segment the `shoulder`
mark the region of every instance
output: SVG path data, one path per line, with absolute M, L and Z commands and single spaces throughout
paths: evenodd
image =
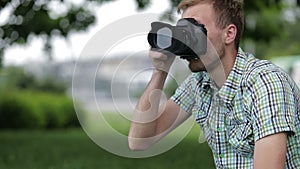
M 246 67 L 245 68 L 243 78 L 243 82 L 244 86 L 246 86 L 250 87 L 259 82 L 264 81 L 267 83 L 265 84 L 270 84 L 278 82 L 288 83 L 292 83 L 292 80 L 286 72 L 278 66 L 267 60 L 262 60 L 255 58 L 252 54 L 248 54 Z
M 247 93 L 249 97 L 253 100 L 260 98 L 261 100 L 264 96 L 268 96 L 269 99 L 274 98 L 278 99 L 283 100 L 283 98 L 291 100 L 298 102 L 300 99 L 300 92 L 299 88 L 294 81 L 289 75 L 289 74 L 282 69 L 271 62 L 264 60 L 260 60 L 253 57 L 249 57 L 243 76 L 241 84 L 243 93 Z

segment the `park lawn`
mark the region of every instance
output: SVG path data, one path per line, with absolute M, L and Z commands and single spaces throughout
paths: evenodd
M 209 148 L 206 143 L 199 144 L 197 140 L 199 133 L 199 126 L 194 126 L 190 133 L 180 143 L 170 150 L 162 154 L 152 157 L 139 159 L 127 158 L 114 155 L 104 150 L 97 145 L 85 134 L 81 128 L 54 130 L 17 130 L 19 131 L 8 130 L 0 131 L 0 169 L 128 169 L 134 168 L 139 169 L 165 169 L 169 168 L 176 169 L 213 169 L 214 167 L 212 156 Z

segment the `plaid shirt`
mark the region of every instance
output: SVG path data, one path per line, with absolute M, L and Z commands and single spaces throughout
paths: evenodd
M 176 91 L 171 99 L 187 112 L 193 114 L 196 121 L 200 126 L 213 153 L 215 162 L 216 168 L 227 168 L 246 169 L 253 168 L 253 158 L 255 141 L 272 134 L 286 131 L 288 134 L 286 169 L 291 169 L 300 168 L 300 93 L 299 89 L 286 73 L 276 66 L 269 62 L 256 59 L 253 55 L 244 52 L 240 49 L 236 58 L 235 64 L 224 85 L 218 90 L 206 72 L 202 72 L 191 74 Z

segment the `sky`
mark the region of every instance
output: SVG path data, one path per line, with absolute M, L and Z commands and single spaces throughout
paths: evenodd
M 88 31 L 76 33 L 71 35 L 67 40 L 63 38 L 58 37 L 53 39 L 53 59 L 58 62 L 60 62 L 78 58 L 83 49 L 85 45 L 94 34 L 106 26 L 117 21 L 122 18 L 132 15 L 140 13 L 161 13 L 168 10 L 170 6 L 169 1 L 165 0 L 152 0 L 150 6 L 145 10 L 141 11 L 137 11 L 137 6 L 134 0 L 115 0 L 117 1 L 105 3 L 95 9 L 96 15 L 97 20 L 95 24 L 88 29 Z M 36 61 L 43 61 L 46 59 L 45 55 L 42 50 L 43 46 L 43 39 L 35 37 L 30 43 L 24 46 L 14 46 L 10 48 L 5 51 L 4 60 L 4 65 L 12 65 L 10 64 L 19 65 L 27 62 Z M 140 38 L 135 38 L 123 43 L 133 43 L 140 46 L 136 47 L 140 49 L 145 49 L 149 48 L 146 39 L 139 37 Z M 120 52 L 128 52 L 128 50 L 124 44 L 120 44 L 115 48 Z

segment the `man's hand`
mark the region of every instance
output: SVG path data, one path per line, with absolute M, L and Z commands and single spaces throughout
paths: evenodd
M 150 50 L 149 54 L 150 60 L 151 58 L 152 63 L 156 70 L 163 71 L 167 73 L 168 73 L 169 70 L 175 58 L 175 55 L 171 54 L 172 53 L 167 53 L 165 54 L 159 51 L 151 50 Z
M 287 134 L 285 133 L 278 133 L 280 134 L 276 134 L 268 136 L 259 140 L 255 143 L 254 158 L 254 169 L 284 169 L 286 160 L 287 144 Z

